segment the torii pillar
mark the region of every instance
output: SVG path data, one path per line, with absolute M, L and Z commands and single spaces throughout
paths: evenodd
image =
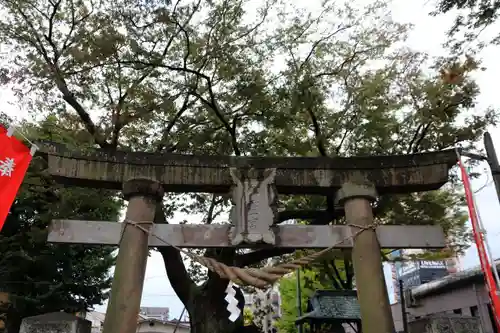
M 363 333 L 394 333 L 394 324 L 382 264 L 381 251 L 376 232 L 373 227 L 374 219 L 371 205 L 377 197 L 376 189 L 372 186 L 347 183 L 337 192 L 337 201 L 345 207 L 346 224 L 367 228 L 355 237 L 352 256 L 356 285 L 362 320 Z
M 147 179 L 133 179 L 124 183 L 123 188 L 124 198 L 129 201 L 121 238 L 117 260 L 114 273 L 110 298 L 103 327 L 103 333 L 136 333 L 137 323 L 148 255 L 149 230 L 153 225 L 157 205 L 161 203 L 164 193 L 162 185 L 158 182 Z

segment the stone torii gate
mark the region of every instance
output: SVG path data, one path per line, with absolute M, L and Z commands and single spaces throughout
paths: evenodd
M 119 245 L 119 251 L 103 333 L 134 333 L 139 310 L 148 252 L 148 247 L 173 246 L 187 248 L 214 248 L 229 247 L 252 248 L 312 248 L 319 249 L 333 247 L 351 249 L 364 333 L 394 333 L 394 327 L 384 277 L 380 252 L 381 248 L 445 248 L 445 239 L 442 229 L 436 226 L 374 225 L 372 204 L 379 195 L 435 190 L 447 183 L 449 169 L 457 162 L 455 150 L 409 155 L 342 158 L 319 158 L 199 156 L 187 155 L 97 151 L 89 154 L 68 151 L 54 143 L 43 148 L 50 174 L 64 185 L 122 190 L 124 198 L 129 201 L 125 223 L 96 221 L 54 220 L 49 231 L 48 242 Z M 164 191 L 181 193 L 194 192 L 232 194 L 231 225 L 183 225 L 153 224 L 157 204 L 162 200 Z M 335 196 L 337 204 L 343 207 L 347 225 L 277 225 L 280 212 L 276 211 L 277 194 L 305 194 Z

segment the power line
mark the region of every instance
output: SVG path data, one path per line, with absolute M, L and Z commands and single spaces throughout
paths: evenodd
M 175 294 L 147 294 L 143 295 L 143 298 L 161 297 L 179 297 Z

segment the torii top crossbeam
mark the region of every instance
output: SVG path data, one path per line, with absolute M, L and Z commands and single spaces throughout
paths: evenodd
M 257 157 L 207 156 L 116 151 L 110 153 L 100 150 L 90 153 L 70 151 L 59 145 L 51 143 L 43 145 L 42 152 L 47 157 L 49 173 L 61 182 L 71 185 L 121 190 L 124 181 L 138 176 L 156 179 L 163 184 L 167 192 L 191 192 L 228 193 L 232 183 L 229 167 L 245 169 L 253 168 L 254 177 L 266 168 L 277 168 L 274 184 L 279 194 L 315 194 L 332 195 L 332 189 L 339 188 L 346 182 L 370 183 L 376 188 L 379 194 L 416 192 L 434 190 L 439 188 L 448 181 L 448 170 L 457 163 L 456 151 L 450 150 L 408 155 L 354 157 L 345 158 L 311 157 Z

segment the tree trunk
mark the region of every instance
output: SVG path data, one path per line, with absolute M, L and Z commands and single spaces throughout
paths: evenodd
M 190 333 L 260 333 L 259 330 L 255 331 L 254 327 L 243 328 L 243 317 L 244 297 L 240 289 L 236 296 L 239 301 L 239 307 L 242 313 L 239 319 L 235 323 L 228 321 L 229 313 L 227 310 L 227 303 L 225 300 L 225 291 L 229 281 L 220 278 L 216 273 L 208 272 L 208 279 L 203 285 L 197 286 L 188 274 L 179 251 L 171 247 L 160 247 L 158 249 L 163 258 L 168 278 L 174 290 L 181 301 L 185 305 L 190 317 Z M 227 249 L 214 252 L 208 255 L 226 264 L 234 262 L 235 253 L 235 249 Z M 155 220 L 156 224 L 167 224 L 162 205 L 158 205 Z
M 5 328 L 4 333 L 19 333 L 22 320 L 22 318 L 16 313 L 10 312 L 10 310 L 7 314 L 5 324 Z
M 190 333 L 232 333 L 237 331 L 234 324 L 229 322 L 225 314 L 219 314 L 211 305 L 210 301 L 197 301 L 194 306 L 193 311 L 189 311 L 190 317 Z
M 225 291 L 228 281 L 220 279 L 219 277 L 211 276 L 206 283 L 192 291 L 192 296 L 187 305 L 187 309 L 189 313 L 190 317 L 191 333 L 238 333 L 242 332 L 243 320 L 243 315 L 234 323 L 228 320 L 229 314 L 227 307 L 227 303 L 225 300 Z M 243 314 L 244 298 L 241 291 L 236 294 L 239 301 L 239 306 Z
M 191 327 L 190 332 L 193 333 L 262 333 L 258 327 L 254 325 L 248 326 L 243 326 L 243 323 L 235 324 L 237 323 L 231 323 L 226 319 L 222 320 L 213 313 L 209 313 L 211 310 L 210 306 L 210 302 L 206 302 L 206 304 L 197 308 L 197 311 L 201 311 L 203 308 L 206 311 L 201 313 L 197 312 L 193 313 L 193 318 L 190 312 L 190 323 Z

